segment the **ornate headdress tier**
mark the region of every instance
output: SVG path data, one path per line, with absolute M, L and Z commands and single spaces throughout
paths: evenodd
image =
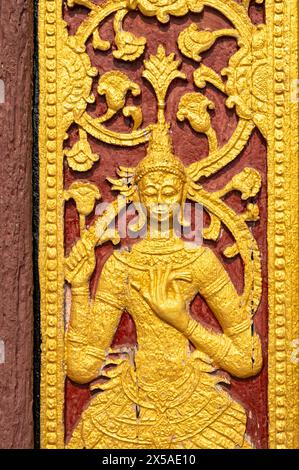
M 149 173 L 159 170 L 174 174 L 186 180 L 186 173 L 184 165 L 178 157 L 174 155 L 172 141 L 169 132 L 170 124 L 161 122 L 152 126 L 152 132 L 146 156 L 138 165 L 135 171 L 134 182 L 138 183 L 142 177 Z

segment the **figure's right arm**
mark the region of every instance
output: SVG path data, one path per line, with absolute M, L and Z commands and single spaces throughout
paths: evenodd
M 71 283 L 72 298 L 70 319 L 66 337 L 67 369 L 67 374 L 70 379 L 80 384 L 87 383 L 98 377 L 103 361 L 108 350 L 116 330 L 123 310 L 123 306 L 119 299 L 124 299 L 120 294 L 121 290 L 121 277 L 115 268 L 114 262 L 110 259 L 106 262 L 102 272 L 95 300 L 90 303 L 89 294 L 89 280 L 95 267 L 94 245 L 85 238 L 80 240 L 73 249 L 66 263 L 66 279 Z

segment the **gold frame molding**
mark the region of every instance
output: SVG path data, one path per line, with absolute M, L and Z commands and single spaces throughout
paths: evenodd
M 268 258 L 269 308 L 269 380 L 268 397 L 269 419 L 269 448 L 299 448 L 299 413 L 297 392 L 298 388 L 298 363 L 294 344 L 299 337 L 298 304 L 298 211 L 298 99 L 292 99 L 292 88 L 298 79 L 298 0 L 266 0 L 266 21 L 269 43 L 269 60 L 273 76 L 269 83 L 269 105 L 270 129 L 268 141 Z M 56 78 L 59 73 L 59 55 L 61 51 L 63 25 L 61 0 L 39 0 L 39 65 L 40 99 L 39 112 L 40 200 L 39 263 L 41 298 L 42 359 L 41 368 L 41 448 L 64 448 L 63 414 L 64 392 L 64 325 L 63 312 L 64 308 L 63 241 L 63 144 L 64 134 L 60 132 L 62 117 L 59 104 L 59 92 Z

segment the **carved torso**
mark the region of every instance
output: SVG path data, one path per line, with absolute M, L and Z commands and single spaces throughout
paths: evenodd
M 183 334 L 157 317 L 150 307 L 131 286 L 132 282 L 137 281 L 148 289 L 150 282 L 150 270 L 156 267 L 164 269 L 171 267 L 179 272 L 191 272 L 191 282 L 177 281 L 187 307 L 200 290 L 209 253 L 206 248 L 189 246 L 180 240 L 144 240 L 134 246 L 131 251 L 116 251 L 107 261 L 102 274 L 104 285 L 111 288 L 102 293 L 98 290 L 96 298 L 127 310 L 134 320 L 137 332 L 137 347 L 132 357 L 117 366 L 108 384 L 92 386 L 99 393 L 93 398 L 71 440 L 70 447 L 82 446 L 82 439 L 88 448 L 111 446 L 118 447 L 155 447 L 160 448 L 209 447 L 213 444 L 225 448 L 242 446 L 246 419 L 245 412 L 241 406 L 230 399 L 226 392 L 215 387 L 222 380 L 219 376 L 211 374 L 215 369 L 210 358 L 199 350 L 191 352 L 189 342 Z M 229 420 L 235 430 L 224 428 L 224 420 Z M 210 282 L 206 279 L 202 284 L 206 286 Z M 108 405 L 109 405 L 109 416 L 105 411 Z M 211 278 L 213 284 L 219 280 Z M 206 272 L 208 277 L 214 271 Z

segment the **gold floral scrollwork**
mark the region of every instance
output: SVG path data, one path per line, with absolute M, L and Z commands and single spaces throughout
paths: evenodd
M 236 107 L 236 111 L 239 117 L 246 119 L 252 119 L 255 124 L 266 138 L 267 134 L 268 125 L 267 120 L 267 88 L 268 70 L 266 30 L 264 25 L 259 25 L 255 30 L 252 37 L 251 50 L 244 46 L 230 59 L 228 68 L 226 68 L 221 72 L 223 76 L 227 76 L 227 82 L 225 87 L 225 91 L 228 96 L 226 104 L 230 108 Z
M 178 109 L 177 116 L 178 120 L 181 121 L 188 120 L 192 128 L 197 132 L 206 134 L 209 142 L 209 149 L 211 153 L 216 151 L 218 147 L 217 137 L 215 132 L 211 125 L 211 119 L 207 109 L 211 110 L 215 109 L 214 103 L 201 94 L 199 93 L 187 93 L 181 98 Z
M 176 78 L 186 79 L 185 73 L 179 71 L 180 61 L 174 60 L 174 53 L 167 56 L 163 46 L 159 45 L 156 56 L 151 55 L 149 60 L 144 60 L 145 69 L 141 75 L 149 81 L 155 90 L 158 102 L 158 120 L 163 122 L 165 119 L 164 114 L 166 94 L 170 84 Z
M 118 71 L 111 71 L 106 73 L 100 78 L 97 90 L 100 95 L 104 95 L 106 99 L 107 105 L 107 110 L 105 114 L 99 118 L 98 117 L 98 122 L 102 123 L 110 119 L 120 110 L 124 108 L 127 94 L 130 91 L 135 97 L 140 95 L 141 91 L 139 85 L 130 80 L 127 75 L 122 72 Z M 129 116 L 128 112 L 125 113 Z
M 64 129 L 67 130 L 71 123 L 81 116 L 88 104 L 94 102 L 94 97 L 91 92 L 92 80 L 98 73 L 97 69 L 91 66 L 90 60 L 83 47 L 78 45 L 75 37 L 67 37 L 65 32 L 64 37 L 65 41 L 63 47 L 64 54 L 61 64 L 61 75 L 60 79 L 61 97 L 63 105 L 64 121 Z
M 123 31 L 122 26 L 122 22 L 124 18 L 127 13 L 127 10 L 122 10 L 117 12 L 115 16 L 114 22 L 115 38 L 115 42 L 117 49 L 113 51 L 113 55 L 116 59 L 120 59 L 126 61 L 134 61 L 143 54 L 145 48 L 146 42 L 146 38 L 142 37 L 136 37 L 132 32 Z
M 66 157 L 69 165 L 73 170 L 82 172 L 91 169 L 94 163 L 99 160 L 99 155 L 92 152 L 90 145 L 87 138 L 87 134 L 84 130 L 80 128 L 79 131 L 79 140 L 75 143 L 71 149 L 63 151 Z
M 101 198 L 100 190 L 94 184 L 84 181 L 78 180 L 73 182 L 69 189 L 64 192 L 64 196 L 65 200 L 73 199 L 75 201 L 77 209 L 79 214 L 80 224 L 80 231 L 82 236 L 85 226 L 85 218 L 91 213 L 94 208 L 95 202 Z
M 187 57 L 199 62 L 201 61 L 201 57 L 199 54 L 210 49 L 218 38 L 225 36 L 229 36 L 239 38 L 239 34 L 236 30 L 232 29 L 225 29 L 216 31 L 200 30 L 196 24 L 193 23 L 180 33 L 178 39 L 178 44 L 179 48 L 183 54 Z
M 165 1 L 161 0 L 133 0 L 132 4 L 137 6 L 142 13 L 147 16 L 156 16 L 158 20 L 162 23 L 166 23 L 169 21 L 170 15 L 179 16 L 185 15 L 188 11 L 197 12 L 197 13 L 201 12 L 204 6 L 204 0 L 169 0 Z
M 240 156 L 256 127 L 268 141 L 268 218 L 267 222 L 269 314 L 268 374 L 269 447 L 291 448 L 297 445 L 298 410 L 296 365 L 291 354 L 298 333 L 296 311 L 298 288 L 296 270 L 298 266 L 297 245 L 298 195 L 297 133 L 298 105 L 291 100 L 290 90 L 298 75 L 297 54 L 298 7 L 296 1 L 269 0 L 265 2 L 266 24 L 255 25 L 250 12 L 254 4 L 262 4 L 264 0 L 65 0 L 40 0 L 39 4 L 40 100 L 40 266 L 42 335 L 41 414 L 42 447 L 115 447 L 180 447 L 188 442 L 189 447 L 248 447 L 246 432 L 247 410 L 220 388 L 219 376 L 213 372 L 219 367 L 242 379 L 257 374 L 263 365 L 259 336 L 253 333 L 253 317 L 257 311 L 262 293 L 261 256 L 252 226 L 259 218 L 258 198 L 261 187 L 261 176 L 256 169 L 247 167 L 234 176 L 224 187 L 214 192 L 207 190 L 203 180 L 217 173 Z M 119 243 L 118 233 L 109 231 L 110 224 L 127 204 L 133 202 L 138 208 L 139 198 L 146 198 L 143 176 L 153 185 L 152 169 L 159 172 L 159 188 L 171 181 L 184 206 L 186 200 L 201 204 L 210 217 L 209 226 L 203 230 L 203 238 L 211 241 L 209 247 L 222 236 L 222 227 L 231 234 L 232 242 L 221 253 L 228 258 L 240 257 L 244 270 L 244 288 L 237 297 L 221 260 L 215 261 L 208 249 L 185 249 L 178 240 L 165 241 L 147 240 L 130 251 L 116 249 L 100 273 L 100 289 L 91 302 L 89 282 L 96 265 L 95 247 L 109 241 Z M 214 31 L 204 30 L 193 24 L 180 30 L 177 40 L 180 55 L 194 61 L 193 78 L 197 91 L 183 95 L 175 110 L 180 121 L 187 120 L 194 131 L 205 134 L 209 141 L 209 153 L 187 167 L 174 155 L 171 145 L 171 125 L 165 118 L 167 91 L 172 80 L 186 77 L 171 53 L 168 57 L 162 44 L 150 58 L 146 46 L 147 39 L 124 29 L 124 18 L 131 10 L 166 24 L 173 16 L 182 17 L 189 12 L 198 13 L 205 8 L 219 12 L 231 27 Z M 78 383 L 87 383 L 96 378 L 109 359 L 109 345 L 117 327 L 116 319 L 124 307 L 132 311 L 138 334 L 138 348 L 128 353 L 135 356 L 133 369 L 125 358 L 109 360 L 115 367 L 105 370 L 107 380 L 83 412 L 69 441 L 65 443 L 63 424 L 66 374 Z M 130 147 L 149 143 L 146 156 L 136 167 L 119 167 L 119 179 L 109 178 L 113 190 L 120 192 L 122 201 L 114 200 L 92 224 L 85 223 L 101 196 L 96 184 L 81 179 L 64 188 L 63 157 L 73 171 L 89 171 L 100 156 L 92 152 L 90 136 L 105 144 Z M 92 47 L 98 56 L 109 49 L 115 65 L 129 70 L 129 63 L 142 67 L 140 58 L 145 55 L 143 77 L 151 83 L 158 101 L 157 122 L 142 128 L 142 107 L 126 101 L 129 93 L 141 99 L 141 87 L 122 72 L 111 70 L 96 78 L 99 72 L 93 65 Z M 212 103 L 199 91 L 210 84 L 226 96 L 226 106 L 236 113 L 238 123 L 228 142 L 221 147 L 211 122 Z M 215 336 L 187 316 L 185 310 L 198 286 L 207 282 L 203 295 L 221 325 L 223 333 Z M 229 59 L 228 66 L 219 72 L 204 64 L 206 54 L 222 36 L 235 38 L 237 50 Z M 64 260 L 64 201 L 75 200 L 80 223 L 80 236 Z M 61 12 L 77 5 L 84 8 L 81 22 L 71 34 Z M 120 113 L 133 122 L 126 132 L 117 132 L 105 122 Z M 66 315 L 66 332 L 63 327 L 64 276 L 71 294 L 70 318 Z M 102 23 L 113 14 L 114 39 L 104 40 L 101 35 Z M 94 115 L 89 105 L 99 100 L 98 94 L 106 97 L 107 109 L 102 116 Z M 232 191 L 240 193 L 242 211 L 233 210 L 226 198 Z M 180 356 L 190 342 L 198 349 L 187 357 Z M 66 138 L 74 139 L 73 129 L 79 130 L 79 139 L 69 148 Z M 208 424 L 203 412 L 206 402 L 208 414 L 217 418 Z M 91 389 L 98 391 L 100 386 L 94 381 Z M 183 226 L 182 214 L 177 214 L 178 220 Z M 168 358 L 176 358 L 169 367 Z M 143 216 L 140 226 L 147 222 Z M 106 397 L 110 400 L 108 413 Z M 167 284 L 172 294 L 167 295 Z
M 261 177 L 258 171 L 253 168 L 246 167 L 241 172 L 234 176 L 226 186 L 222 189 L 213 194 L 214 198 L 216 196 L 219 200 L 228 194 L 232 191 L 236 191 L 240 192 L 242 201 L 248 200 L 257 196 L 261 188 Z M 203 236 L 206 239 L 215 241 L 219 238 L 220 234 L 222 220 L 218 218 L 215 214 L 209 212 L 210 218 L 211 218 L 209 227 L 204 229 Z M 259 218 L 259 209 L 256 203 L 249 202 L 246 208 L 247 209 L 236 217 L 238 217 L 245 222 L 256 222 Z M 230 259 L 240 253 L 237 244 L 233 244 L 231 247 L 227 247 L 224 251 L 224 255 Z

